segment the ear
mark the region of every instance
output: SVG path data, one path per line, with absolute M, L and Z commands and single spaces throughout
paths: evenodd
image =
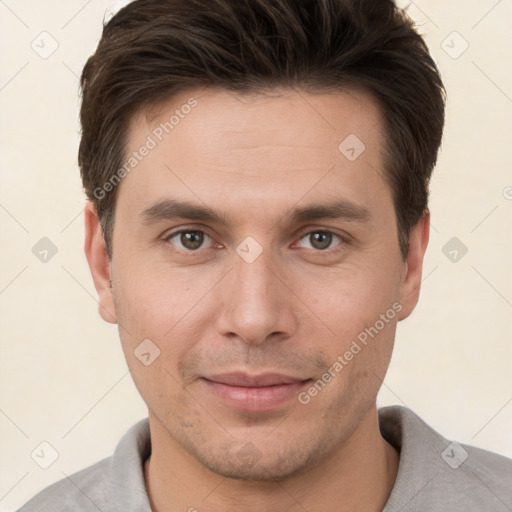
M 407 318 L 413 311 L 418 301 L 420 292 L 424 256 L 429 241 L 430 221 L 430 213 L 427 209 L 418 223 L 411 229 L 410 236 L 409 250 L 404 265 L 404 272 L 400 289 L 400 301 L 402 308 L 398 316 L 399 321 Z
M 85 244 L 84 249 L 91 272 L 95 287 L 99 296 L 99 312 L 101 316 L 105 321 L 113 324 L 117 323 L 111 285 L 111 276 L 110 263 L 104 240 L 102 233 L 98 215 L 95 206 L 88 200 L 85 209 Z

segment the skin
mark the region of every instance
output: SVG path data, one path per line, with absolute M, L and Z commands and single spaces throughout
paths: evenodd
M 85 250 L 100 300 L 100 315 L 108 322 L 118 323 L 122 345 L 131 374 L 148 407 L 152 441 L 152 455 L 145 465 L 146 486 L 154 511 L 265 511 L 382 510 L 394 485 L 399 461 L 398 453 L 379 434 L 376 399 L 391 357 L 397 322 L 409 316 L 417 303 L 429 228 L 428 211 L 411 232 L 409 252 L 405 262 L 400 253 L 391 191 L 384 178 L 382 121 L 378 106 L 369 96 L 358 91 L 317 94 L 281 89 L 270 94 L 239 95 L 221 91 L 190 91 L 135 115 L 130 125 L 127 154 L 138 149 L 152 131 L 193 95 L 199 103 L 122 181 L 117 192 L 112 262 L 108 258 L 94 206 L 87 204 Z M 270 372 L 318 381 L 361 333 L 396 304 L 402 309 L 332 380 L 305 405 L 295 397 L 267 411 L 235 410 L 211 392 L 202 377 L 239 370 L 252 375 Z M 207 207 L 224 217 L 221 223 L 166 218 L 150 223 L 140 214 L 154 203 L 171 197 Z M 291 224 L 286 216 L 293 207 L 328 203 L 341 198 L 367 209 L 367 220 L 343 218 L 306 219 Z M 337 148 L 349 134 L 356 134 L 367 148 L 355 161 L 349 161 Z M 160 356 L 147 367 L 133 354 L 139 343 L 148 338 L 160 349 Z M 257 241 L 263 252 L 250 264 L 235 251 L 249 235 Z M 200 248 L 193 250 L 172 232 L 182 228 L 207 233 Z M 314 241 L 319 231 L 334 233 L 323 249 Z

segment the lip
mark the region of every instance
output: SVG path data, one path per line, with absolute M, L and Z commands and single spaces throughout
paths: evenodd
M 300 391 L 311 379 L 302 379 L 276 373 L 270 373 L 255 375 L 238 372 L 209 376 L 202 379 L 212 393 L 223 401 L 228 407 L 248 411 L 261 411 L 270 410 L 282 405 L 291 399 L 297 396 Z

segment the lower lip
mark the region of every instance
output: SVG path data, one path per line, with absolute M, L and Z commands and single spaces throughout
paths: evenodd
M 292 398 L 296 398 L 302 388 L 307 385 L 308 381 L 303 381 L 278 385 L 261 387 L 249 387 L 233 386 L 203 379 L 213 393 L 224 401 L 224 403 L 233 408 L 249 411 L 263 411 L 275 408 L 283 404 Z

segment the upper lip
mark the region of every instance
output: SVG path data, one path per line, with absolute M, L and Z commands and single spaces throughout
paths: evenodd
M 307 379 L 296 378 L 282 374 L 274 373 L 268 373 L 255 375 L 251 375 L 241 372 L 237 372 L 233 373 L 229 373 L 214 375 L 205 378 L 210 381 L 233 386 L 246 387 L 263 387 L 284 384 L 300 383 Z

